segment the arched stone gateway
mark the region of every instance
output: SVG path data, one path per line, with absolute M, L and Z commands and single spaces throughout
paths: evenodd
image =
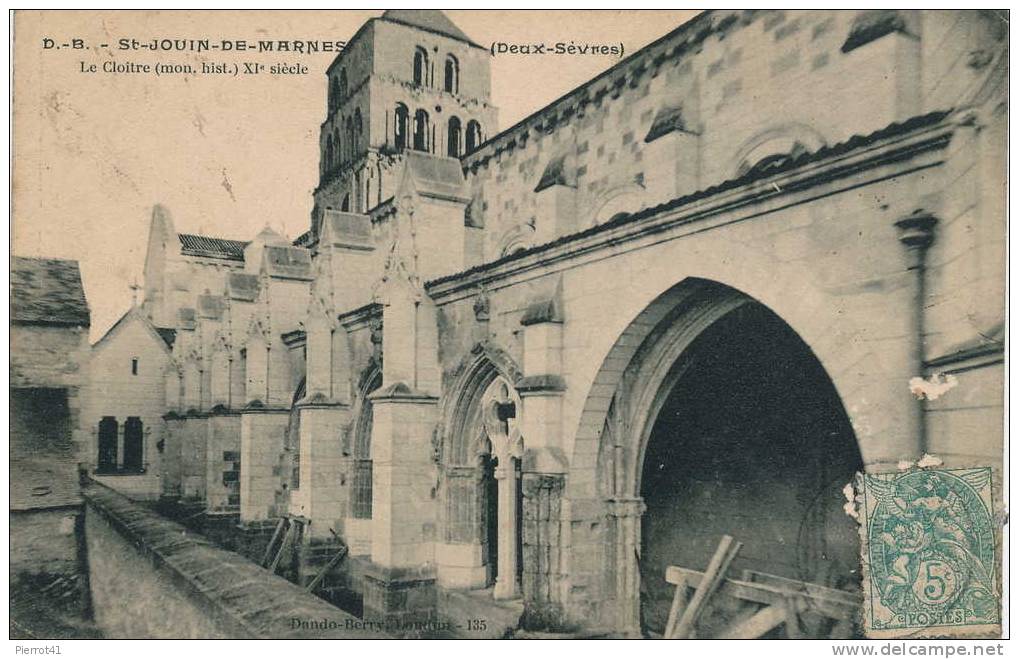
M 667 565 L 704 570 L 722 534 L 733 535 L 745 545 L 732 570 L 750 569 L 840 588 L 859 588 L 858 541 L 855 524 L 842 512 L 843 488 L 864 465 L 856 439 L 839 394 L 817 356 L 788 324 L 763 304 L 727 286 L 701 279 L 687 279 L 658 298 L 631 326 L 617 345 L 630 347 L 612 351 L 607 358 L 620 365 L 616 377 L 596 379 L 595 386 L 611 385 L 612 396 L 589 397 L 585 413 L 598 403 L 604 410 L 596 467 L 597 497 L 605 507 L 608 523 L 602 532 L 603 598 L 619 631 L 632 635 L 662 633 L 674 588 L 663 580 Z M 705 628 L 724 623 L 724 610 L 701 619 Z M 574 562 L 580 539 L 574 531 Z

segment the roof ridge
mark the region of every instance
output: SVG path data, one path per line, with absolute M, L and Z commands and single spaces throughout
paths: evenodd
M 212 236 L 204 234 L 183 232 L 178 232 L 177 234 L 178 238 L 185 236 L 201 238 L 210 240 L 225 241 L 241 243 L 249 243 L 252 241 L 233 238 L 225 238 L 217 236 Z

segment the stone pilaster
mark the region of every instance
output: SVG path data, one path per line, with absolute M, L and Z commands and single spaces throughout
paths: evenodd
M 300 424 L 300 469 L 301 515 L 312 520 L 309 530 L 311 539 L 329 540 L 332 536 L 330 529 L 340 532 L 342 519 L 347 505 L 347 488 L 341 486 L 346 461 L 341 453 L 340 430 L 350 423 L 350 406 L 328 403 L 317 403 L 312 400 L 299 404 Z
M 562 314 L 561 291 L 557 288 L 550 297 L 537 300 L 528 307 L 521 321 L 524 328 L 524 374 L 515 385 L 521 400 L 522 410 L 520 425 L 525 447 L 521 463 L 524 494 L 523 501 L 523 559 L 525 609 L 528 627 L 556 626 L 561 620 L 561 575 L 562 527 L 561 506 L 567 463 L 562 447 L 562 400 L 565 384 L 562 374 L 562 332 L 564 319 Z
M 206 501 L 208 509 L 214 511 L 237 511 L 239 504 L 240 452 L 241 430 L 239 413 L 225 410 L 212 411 L 205 421 L 206 426 Z
M 241 523 L 265 520 L 277 516 L 281 511 L 276 510 L 276 495 L 281 485 L 280 466 L 280 455 L 283 449 L 283 441 L 289 419 L 289 410 L 260 407 L 249 407 L 241 412 L 241 424 L 240 517 Z
M 432 544 L 435 538 L 436 505 L 432 495 L 434 484 L 434 465 L 431 460 L 431 442 L 437 416 L 437 398 L 414 391 L 400 382 L 371 394 L 374 419 L 372 434 L 373 483 L 372 494 L 372 562 L 385 567 L 406 567 L 419 566 L 432 561 Z
M 614 526 L 616 553 L 616 583 L 615 587 L 618 616 L 618 629 L 625 636 L 640 638 L 640 575 L 637 560 L 637 553 L 640 546 L 641 526 L 641 518 L 646 509 L 643 499 L 639 497 L 613 499 L 609 503 L 609 514 Z
M 645 182 L 648 207 L 663 203 L 700 189 L 700 136 L 691 127 L 690 109 L 677 101 L 659 106 L 645 140 L 644 157 L 646 164 Z
M 524 473 L 522 478 L 523 502 L 522 546 L 523 550 L 523 581 L 522 586 L 525 603 L 526 626 L 530 628 L 557 627 L 562 623 L 564 614 L 560 588 L 563 568 L 561 561 L 562 543 L 562 499 L 565 486 L 565 475 L 551 475 L 531 473 Z

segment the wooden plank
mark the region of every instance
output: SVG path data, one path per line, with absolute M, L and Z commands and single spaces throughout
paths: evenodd
M 783 604 L 783 608 L 785 613 L 785 620 L 787 635 L 788 639 L 802 639 L 803 635 L 799 620 L 798 611 L 798 605 L 794 598 L 787 598 Z
M 850 593 L 844 594 L 852 598 L 851 604 L 847 605 L 845 597 L 840 597 L 837 601 L 824 597 L 764 584 L 728 579 L 719 584 L 718 594 L 768 605 L 780 604 L 789 597 L 802 599 L 801 607 L 814 610 L 828 617 L 841 620 L 854 620 L 863 598 Z M 697 587 L 705 577 L 703 573 L 685 568 L 670 565 L 666 571 L 666 582 L 676 584 L 680 579 L 684 579 L 688 587 Z
M 686 589 L 687 591 L 685 580 L 681 579 L 675 586 L 675 592 L 670 611 L 663 635 L 664 638 L 672 638 L 677 623 L 688 603 Z
M 735 622 L 718 634 L 715 638 L 722 639 L 754 639 L 759 638 L 781 624 L 786 620 L 786 613 L 782 604 L 775 604 L 761 609 L 749 617 Z
M 313 592 L 318 585 L 324 578 L 328 572 L 346 556 L 348 550 L 346 546 L 341 546 L 340 550 L 330 560 L 316 576 L 313 580 L 306 588 L 309 592 Z
M 853 593 L 824 586 L 814 583 L 801 581 L 766 573 L 749 570 L 744 570 L 742 574 L 742 580 L 747 582 L 763 584 L 800 592 L 808 596 L 825 598 L 834 601 L 842 601 L 848 606 L 855 606 L 862 603 L 862 597 Z
M 272 550 L 282 531 L 283 527 L 286 523 L 286 517 L 281 517 L 278 522 L 273 534 L 267 546 L 260 564 L 264 567 L 267 567 L 272 556 Z
M 293 524 L 289 524 L 278 551 L 269 568 L 271 573 L 275 574 L 276 570 L 284 552 L 293 541 L 294 532 L 297 527 Z
M 706 570 L 696 585 L 695 591 L 669 638 L 687 638 L 691 633 L 705 605 L 715 593 L 718 587 L 723 580 L 730 564 L 742 547 L 742 543 L 736 542 L 730 535 L 724 535 L 721 540 Z

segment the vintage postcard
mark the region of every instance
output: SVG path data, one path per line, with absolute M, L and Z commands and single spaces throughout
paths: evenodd
M 936 9 L 452 10 L 375 8 L 353 10 L 13 11 L 10 424 L 10 636 L 21 644 L 42 639 L 830 639 L 837 650 L 868 639 L 998 639 L 1007 632 L 1005 409 L 1008 11 Z

